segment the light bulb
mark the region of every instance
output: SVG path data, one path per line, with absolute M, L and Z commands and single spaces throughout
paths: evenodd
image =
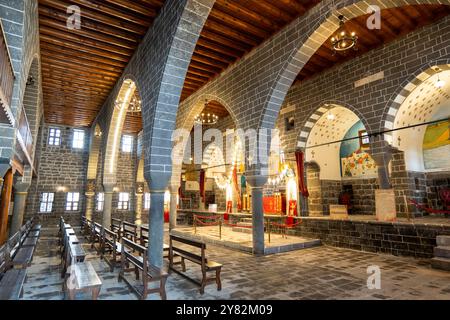
M 445 81 L 442 80 L 438 78 L 438 79 L 435 85 L 437 88 L 443 88 L 445 85 Z

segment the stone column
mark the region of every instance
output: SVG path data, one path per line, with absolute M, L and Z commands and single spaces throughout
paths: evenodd
M 94 208 L 94 202 L 95 192 L 87 192 L 85 193 L 86 199 L 86 208 L 85 215 L 86 219 L 91 220 L 92 220 Z
M 176 228 L 177 226 L 177 201 L 179 186 L 171 186 L 170 189 L 170 205 L 169 224 L 169 229 L 171 230 Z
M 14 203 L 12 220 L 10 230 L 10 236 L 14 235 L 18 231 L 19 231 L 22 225 L 25 212 L 26 203 L 28 192 L 30 185 L 29 183 L 17 183 L 14 187 Z
M 372 141 L 371 148 L 369 152 L 372 157 L 377 165 L 378 173 L 378 180 L 380 189 L 391 189 L 388 166 L 390 161 L 391 162 L 393 149 L 386 141 L 377 139 L 379 140 Z
M 264 223 L 263 200 L 263 188 L 267 180 L 267 176 L 261 176 L 247 176 L 247 180 L 251 187 L 252 195 L 252 204 L 253 244 L 253 253 L 257 255 L 263 255 L 265 250 L 264 237 Z
M 135 225 L 136 223 L 139 227 L 142 223 L 142 219 L 143 205 L 143 193 L 137 193 L 139 192 L 135 193 Z
M 151 176 L 147 180 L 149 183 L 150 195 L 151 203 L 149 213 L 149 242 L 150 244 L 148 252 L 148 258 L 150 264 L 159 268 L 163 267 L 163 255 L 164 233 L 164 196 L 170 178 L 170 174 L 162 173 L 151 173 Z
M 108 228 L 110 228 L 111 224 L 112 206 L 112 202 L 114 186 L 110 185 L 104 185 L 104 206 L 102 222 L 102 226 Z

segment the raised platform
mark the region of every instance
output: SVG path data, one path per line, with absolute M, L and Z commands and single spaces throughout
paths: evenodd
M 235 232 L 230 228 L 222 228 L 222 235 L 219 239 L 219 231 L 217 226 L 206 227 L 197 227 L 196 230 L 192 227 L 183 227 L 177 228 L 171 231 L 172 234 L 195 240 L 200 240 L 208 244 L 211 244 L 237 250 L 248 253 L 253 253 L 252 233 Z M 318 239 L 307 238 L 299 236 L 289 236 L 285 238 L 278 234 L 271 234 L 270 241 L 267 232 L 265 235 L 265 255 L 273 254 L 309 248 L 321 245 L 321 241 Z

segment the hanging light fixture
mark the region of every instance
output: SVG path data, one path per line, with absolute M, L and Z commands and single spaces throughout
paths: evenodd
M 220 118 L 216 115 L 210 112 L 202 112 L 202 113 L 196 116 L 194 121 L 195 121 L 196 124 L 207 125 L 212 125 L 217 123 L 219 119 Z M 208 101 L 205 102 L 204 110 L 207 109 L 208 105 Z
M 135 115 L 141 113 L 142 109 L 142 102 L 138 94 L 138 90 L 135 90 L 134 94 L 130 101 L 128 105 L 127 113 Z M 115 105 L 118 109 L 122 108 L 124 100 L 120 98 L 116 100 Z
M 438 75 L 438 78 L 435 84 L 435 87 L 440 89 L 444 87 L 446 83 L 445 81 L 440 79 L 440 74 L 439 74 L 441 70 L 441 69 L 437 67 L 436 66 L 435 71 Z
M 335 35 L 331 38 L 331 42 L 333 50 L 333 54 L 336 54 L 336 52 L 343 52 L 353 48 L 353 50 L 357 50 L 356 46 L 358 38 L 354 31 L 349 32 L 345 26 L 345 18 L 342 14 L 339 17 L 340 22 L 340 26 Z

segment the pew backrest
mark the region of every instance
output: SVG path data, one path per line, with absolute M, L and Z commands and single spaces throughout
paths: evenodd
M 124 221 L 122 223 L 122 237 L 124 237 L 131 241 L 135 242 L 137 237 L 137 225 L 135 224 Z
M 171 259 L 173 259 L 173 256 L 176 255 L 193 262 L 201 265 L 202 269 L 206 268 L 207 260 L 205 254 L 206 248 L 206 244 L 202 242 L 187 239 L 179 237 L 172 235 L 170 235 L 169 255 L 171 256 Z M 194 253 L 186 248 L 186 246 L 192 247 L 196 248 L 200 250 L 200 254 Z M 182 243 L 185 246 L 181 247 L 177 244 Z

